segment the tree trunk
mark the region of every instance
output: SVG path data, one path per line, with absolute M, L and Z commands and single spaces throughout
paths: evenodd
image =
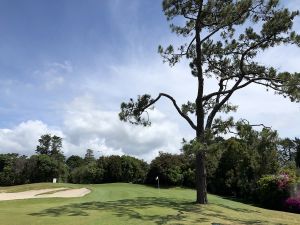
M 207 198 L 207 192 L 206 175 L 205 158 L 205 154 L 202 152 L 196 154 L 196 186 L 197 194 L 196 203 L 201 204 L 206 204 L 208 203 Z

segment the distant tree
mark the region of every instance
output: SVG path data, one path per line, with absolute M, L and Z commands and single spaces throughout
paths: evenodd
M 55 135 L 51 136 L 51 134 L 44 134 L 46 135 L 42 135 L 40 139 L 37 141 L 39 141 L 39 145 L 36 148 L 36 152 L 39 154 L 44 154 L 52 157 L 59 161 L 64 161 L 65 158 L 62 151 L 62 138 Z
M 64 161 L 65 158 L 62 151 L 62 138 L 55 135 L 53 137 L 52 135 L 51 142 L 51 148 L 50 155 L 59 161 Z
M 253 129 L 253 133 L 257 135 L 256 139 L 250 147 L 251 150 L 256 152 L 258 156 L 257 162 L 258 166 L 257 176 L 260 177 L 263 175 L 270 174 L 276 174 L 280 168 L 278 150 L 277 148 L 278 136 L 277 132 L 269 129 L 268 129 L 263 128 L 261 132 L 255 131 Z
M 13 169 L 13 161 L 17 154 L 1 154 L 0 157 L 0 185 L 4 186 L 9 185 L 13 185 L 14 176 Z
M 254 160 L 255 155 L 251 155 L 251 151 L 247 148 L 249 147 L 234 138 L 232 138 L 224 142 L 224 146 L 225 150 L 221 158 L 217 169 L 214 183 L 216 187 L 223 187 L 215 190 L 219 194 L 233 195 L 243 197 L 252 194 L 248 191 L 254 188 L 248 186 L 254 185 L 255 177 L 255 162 L 255 158 Z
M 231 105 L 229 101 L 236 92 L 248 86 L 255 85 L 260 85 L 294 101 L 300 101 L 300 73 L 281 72 L 272 67 L 268 67 L 259 63 L 258 54 L 277 45 L 295 44 L 300 47 L 300 36 L 292 30 L 294 18 L 299 15 L 299 11 L 291 11 L 280 6 L 279 0 L 197 0 L 163 0 L 163 10 L 168 21 L 175 21 L 170 25 L 171 31 L 180 36 L 181 43 L 178 48 L 171 45 L 166 48 L 159 46 L 158 51 L 162 55 L 164 62 L 168 62 L 172 66 L 178 63 L 182 58 L 186 58 L 190 63 L 191 73 L 196 79 L 197 86 L 196 99 L 188 102 L 180 107 L 174 97 L 166 93 L 161 93 L 154 98 L 147 94 L 138 97 L 136 102 L 132 99 L 127 103 L 121 103 L 121 111 L 119 115 L 121 120 L 146 126 L 151 124 L 147 116 L 142 113 L 153 108 L 155 103 L 162 98 L 166 98 L 171 101 L 177 111 L 195 132 L 196 140 L 200 143 L 198 152 L 196 156 L 196 181 L 197 197 L 196 202 L 203 204 L 207 203 L 205 156 L 208 149 L 209 136 L 221 125 L 216 117 L 219 112 L 228 112 L 236 110 L 236 106 Z M 208 79 L 214 79 L 218 88 L 205 94 L 205 85 Z M 175 24 L 177 21 L 180 25 Z
M 49 156 L 45 154 L 41 154 L 39 155 L 35 155 L 31 156 L 27 162 L 26 167 L 26 172 L 27 176 L 31 183 L 42 182 L 51 182 L 53 178 L 58 178 L 59 173 L 59 169 L 56 161 Z
M 174 154 L 160 152 L 159 154 L 156 158 L 151 161 L 149 171 L 147 177 L 147 183 L 151 183 L 153 184 L 157 183 L 155 178 L 158 176 L 160 180 L 160 184 L 165 185 L 182 185 L 184 180 L 184 167 L 185 159 L 183 155 L 172 155 Z
M 15 185 L 23 184 L 27 182 L 25 174 L 25 168 L 28 158 L 27 160 L 27 156 L 23 155 L 22 156 L 18 156 L 15 160 L 13 166 L 13 170 L 15 175 L 14 184 Z
M 264 128 L 260 131 L 255 130 L 249 125 L 238 122 L 236 128 L 237 132 L 235 137 L 222 141 L 222 146 L 224 150 L 218 164 L 216 172 L 213 178 L 213 186 L 218 187 L 222 186 L 222 190 L 218 188 L 214 190 L 217 194 L 235 195 L 244 198 L 255 198 L 254 194 L 257 181 L 263 176 L 269 174 L 276 174 L 280 169 L 278 152 L 277 148 L 278 138 L 277 132 L 267 128 Z
M 286 164 L 288 162 L 294 162 L 295 160 L 295 154 L 296 150 L 295 148 L 296 146 L 294 141 L 289 138 L 286 138 L 279 140 L 278 146 L 279 148 L 280 157 L 282 165 Z
M 140 183 L 144 183 L 148 170 L 148 164 L 142 160 L 129 156 L 123 155 L 125 156 L 110 155 L 112 156 L 101 156 L 97 161 L 97 167 L 102 170 L 104 171 L 103 183 L 104 182 L 125 182 Z
M 95 161 L 94 153 L 92 149 L 87 149 L 86 152 L 84 159 L 86 163 L 90 163 Z
M 129 156 L 120 156 L 116 155 L 106 156 L 102 156 L 96 160 L 93 155 L 93 151 L 90 149 L 88 149 L 84 159 L 78 156 L 74 155 L 70 156 L 66 161 L 66 165 L 68 166 L 70 173 L 69 177 L 69 181 L 73 183 L 96 183 L 119 182 L 144 183 L 148 170 L 148 164 L 142 160 Z
M 206 155 L 206 161 L 207 181 L 207 185 L 208 191 L 213 192 L 211 193 L 216 193 L 216 189 L 218 189 L 214 182 L 216 174 L 215 174 L 219 164 L 221 158 L 224 151 L 225 151 L 224 146 L 224 138 L 220 137 L 217 137 L 210 141 L 209 150 Z M 184 141 L 183 144 L 182 151 L 186 158 L 185 162 L 184 175 L 184 185 L 195 188 L 195 156 L 198 151 L 198 142 L 192 140 L 188 142 Z
M 75 155 L 73 155 L 69 157 L 66 161 L 66 165 L 72 170 L 83 165 L 84 165 L 85 162 L 83 158 L 79 156 Z
M 296 152 L 296 154 L 295 159 L 297 168 L 300 168 L 300 140 L 299 138 L 295 138 Z
M 19 156 L 18 154 L 14 153 L 11 153 L 7 154 L 0 154 L 0 185 L 13 185 L 22 184 L 26 182 L 26 178 L 24 175 L 24 169 L 26 161 L 26 156 Z
M 46 135 L 42 135 L 40 139 L 37 141 L 39 141 L 39 145 L 36 148 L 36 153 L 41 154 L 50 155 L 51 151 L 51 142 L 52 138 L 50 134 L 44 134 Z
M 0 154 L 0 172 L 2 172 L 3 171 L 6 164 L 6 160 L 7 160 L 6 154 Z
M 148 164 L 142 160 L 129 156 L 124 155 L 121 157 L 122 163 L 121 162 L 122 172 L 122 181 L 126 182 L 139 183 L 144 183 L 145 181 L 148 170 Z
M 103 169 L 98 167 L 97 166 L 95 162 L 91 162 L 89 163 L 79 167 L 77 167 L 73 170 L 72 171 L 70 175 L 72 184 L 73 183 L 83 183 L 87 184 L 96 183 L 100 183 L 103 181 L 103 177 L 104 173 Z
M 123 181 L 122 161 L 121 157 L 117 155 L 111 155 L 113 156 L 105 157 L 100 157 L 98 161 L 98 165 L 102 167 L 103 166 L 105 172 L 104 173 L 104 181 L 107 182 L 118 182 Z M 103 163 L 103 165 L 100 164 Z

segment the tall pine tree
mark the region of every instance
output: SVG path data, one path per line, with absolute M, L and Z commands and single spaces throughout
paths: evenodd
M 279 45 L 293 44 L 300 47 L 300 36 L 292 30 L 294 18 L 300 13 L 281 7 L 278 0 L 163 0 L 163 11 L 168 21 L 174 21 L 170 26 L 172 32 L 180 36 L 181 45 L 177 46 L 170 45 L 165 48 L 159 46 L 158 50 L 164 61 L 174 67 L 183 57 L 190 61 L 190 68 L 198 87 L 195 95 L 195 99 L 188 102 L 180 107 L 172 96 L 166 93 L 160 93 L 154 98 L 147 94 L 139 96 L 136 101 L 131 98 L 129 102 L 121 104 L 121 111 L 119 115 L 121 120 L 146 126 L 151 124 L 147 117 L 143 116 L 144 112 L 153 108 L 154 104 L 162 98 L 166 98 L 171 101 L 177 111 L 195 132 L 195 138 L 199 143 L 199 148 L 196 157 L 196 182 L 197 196 L 196 203 L 206 204 L 207 202 L 205 156 L 211 135 L 221 126 L 230 125 L 230 121 L 224 121 L 215 118 L 219 112 L 229 112 L 237 109 L 227 101 L 240 90 L 248 86 L 259 85 L 263 86 L 267 89 L 271 89 L 285 97 L 289 97 L 291 101 L 300 101 L 300 74 L 281 71 L 261 64 L 257 59 L 258 53 Z M 203 92 L 208 79 L 214 79 L 218 88 L 208 93 Z M 180 26 L 174 23 L 179 22 Z

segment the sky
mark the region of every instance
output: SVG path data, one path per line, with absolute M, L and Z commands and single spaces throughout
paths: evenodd
M 68 156 L 74 154 L 83 156 L 87 148 L 93 149 L 96 156 L 116 154 L 128 154 L 148 161 L 157 156 L 159 151 L 178 153 L 181 147 L 182 138 L 189 139 L 194 138 L 194 132 L 176 112 L 168 100 L 162 100 L 151 114 L 152 126 L 147 128 L 135 126 L 118 121 L 120 103 L 140 94 L 148 93 L 154 96 L 161 92 L 165 92 L 175 97 L 179 104 L 195 98 L 196 84 L 185 62 L 172 67 L 163 63 L 156 49 L 161 44 L 165 46 L 171 43 L 178 43 L 178 38 L 170 32 L 168 23 L 163 14 L 160 0 L 130 0 L 126 1 L 118 0 L 74 0 L 0 0 L 0 153 L 14 152 L 27 155 L 34 154 L 39 137 L 47 132 L 63 137 L 63 152 Z M 231 103 L 239 105 L 238 111 L 232 115 L 236 119 L 245 118 L 252 123 L 263 123 L 277 130 L 281 137 L 300 137 L 300 105 L 289 101 L 280 96 L 272 94 L 259 87 L 253 86 L 241 91 L 232 97 Z M 293 46 L 283 46 L 264 52 L 259 58 L 260 62 L 276 67 L 280 70 L 293 72 L 300 71 L 300 49 Z M 299 1 L 285 0 L 282 4 L 293 9 L 299 9 Z M 295 22 L 295 28 L 300 34 L 300 21 L 298 18 Z M 206 90 L 211 91 L 213 84 L 207 84 Z

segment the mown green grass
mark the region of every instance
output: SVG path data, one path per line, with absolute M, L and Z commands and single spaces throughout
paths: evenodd
M 2 191 L 10 190 L 12 191 L 34 189 L 58 187 L 70 187 L 75 188 L 86 187 L 92 190 L 91 193 L 81 198 L 54 198 L 4 201 L 0 201 L 0 225 L 92 225 L 105 224 L 109 225 L 118 224 L 137 224 L 141 225 L 154 224 L 210 224 L 214 223 L 229 224 L 273 224 L 279 225 L 300 224 L 300 215 L 263 209 L 237 202 L 232 201 L 213 195 L 209 195 L 209 204 L 204 206 L 194 204 L 195 195 L 195 191 L 188 189 L 176 188 L 164 189 L 158 190 L 154 188 L 141 185 L 118 183 L 113 184 L 89 185 L 51 184 L 40 184 L 28 185 L 6 188 L 1 188 Z
M 7 192 L 11 193 L 24 191 L 35 190 L 53 188 L 59 188 L 63 187 L 70 188 L 76 188 L 79 186 L 74 184 L 69 184 L 55 183 L 57 184 L 51 183 L 38 183 L 34 184 L 29 184 L 13 186 L 5 187 L 0 187 L 0 193 Z

